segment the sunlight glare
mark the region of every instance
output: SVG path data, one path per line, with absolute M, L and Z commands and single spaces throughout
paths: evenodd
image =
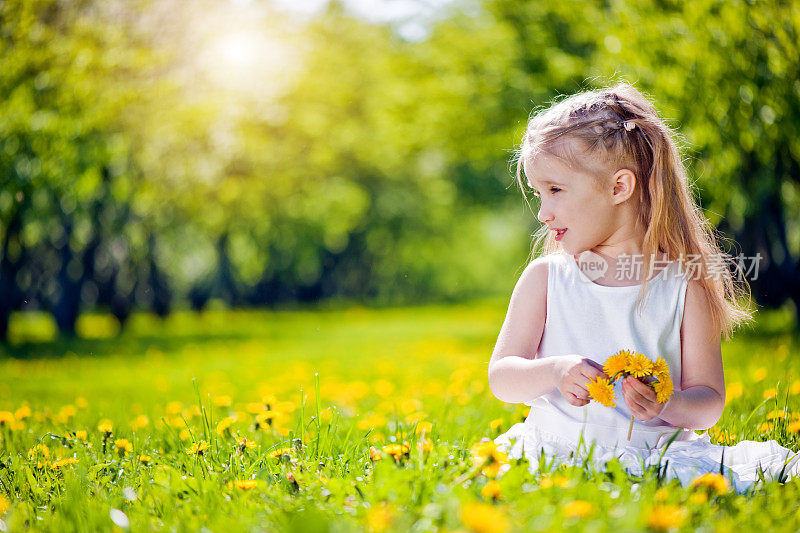
M 291 39 L 277 31 L 270 31 L 263 27 L 244 28 L 240 27 L 233 31 L 219 34 L 208 39 L 207 44 L 196 56 L 195 60 L 199 70 L 204 73 L 211 85 L 239 96 L 266 101 L 274 98 L 284 90 L 299 62 L 297 51 Z
M 253 36 L 245 34 L 234 34 L 222 38 L 219 45 L 221 55 L 231 63 L 240 67 L 251 67 L 255 65 L 257 43 Z

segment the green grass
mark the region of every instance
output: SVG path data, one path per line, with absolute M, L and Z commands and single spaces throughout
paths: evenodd
M 362 309 L 281 312 L 213 310 L 202 315 L 178 313 L 163 322 L 146 315 L 136 315 L 121 337 L 106 316 L 84 316 L 78 329 L 86 339 L 52 341 L 52 324 L 41 314 L 14 317 L 12 343 L 0 358 L 0 411 L 29 416 L 0 426 L 0 490 L 10 503 L 0 525 L 11 531 L 99 531 L 117 529 L 336 531 L 475 531 L 646 530 L 655 505 L 674 505 L 683 529 L 723 531 L 744 528 L 795 531 L 800 527 L 797 499 L 800 482 L 762 484 L 746 496 L 731 492 L 705 500 L 703 494 L 660 479 L 654 471 L 633 479 L 611 464 L 606 473 L 554 466 L 532 476 L 525 462 L 512 462 L 510 470 L 493 482 L 473 465 L 470 448 L 525 418 L 525 406 L 503 404 L 489 393 L 486 378 L 488 360 L 505 312 L 505 301 L 490 301 L 467 305 L 375 310 Z M 770 428 L 762 427 L 772 411 L 800 412 L 800 338 L 791 331 L 788 313 L 773 312 L 723 346 L 730 397 L 719 426 L 734 439 L 775 440 L 797 450 L 798 437 L 779 416 Z M 394 461 L 385 446 L 408 442 L 409 453 Z M 202 441 L 210 445 L 201 456 L 186 453 L 192 444 Z M 52 468 L 58 458 L 77 458 L 76 464 Z M 30 452 L 39 444 L 47 445 L 48 459 Z M 97 429 L 103 419 L 113 424 L 111 436 Z M 252 489 L 237 488 L 238 480 L 256 480 Z M 216 431 L 225 417 L 235 418 L 226 431 Z M 243 451 L 236 436 L 256 445 Z M 382 450 L 382 459 L 370 458 L 370 450 Z M 128 440 L 132 451 L 117 448 Z M 424 439 L 431 450 L 419 450 Z

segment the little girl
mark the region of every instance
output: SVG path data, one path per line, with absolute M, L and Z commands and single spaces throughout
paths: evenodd
M 515 425 L 494 441 L 513 458 L 527 457 L 535 471 L 542 452 L 550 459 L 579 464 L 587 449 L 598 466 L 616 457 L 632 474 L 641 474 L 644 466 L 667 464 L 667 478 L 678 478 L 684 486 L 703 473 L 720 471 L 720 462 L 737 491 L 747 490 L 759 479 L 759 469 L 767 479 L 800 475 L 800 461 L 795 453 L 773 442 L 745 441 L 730 447 L 712 445 L 706 433 L 698 435 L 691 430 L 711 428 L 718 420 L 726 403 L 720 337 L 751 318 L 748 310 L 739 303 L 742 292 L 692 194 L 671 130 L 662 122 L 651 103 L 630 84 L 622 83 L 613 88 L 576 94 L 535 115 L 528 123 L 517 161 L 517 177 L 522 188 L 522 175 L 540 200 L 538 219 L 543 225 L 538 238 L 546 253 L 528 265 L 517 283 L 489 365 L 489 387 L 499 400 L 532 406 L 526 421 Z M 606 407 L 590 399 L 586 384 L 597 377 L 606 378 L 602 364 L 621 349 L 665 359 L 676 390 L 666 403 L 659 403 L 653 389 L 638 379 L 627 377 L 615 383 L 616 407 Z

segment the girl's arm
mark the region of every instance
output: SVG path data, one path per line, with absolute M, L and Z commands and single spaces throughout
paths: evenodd
M 725 392 L 723 368 L 721 353 L 721 334 L 713 325 L 707 302 L 699 283 L 690 281 L 686 293 L 684 312 L 681 328 L 681 380 L 680 387 L 666 404 L 653 404 L 648 394 L 653 390 L 632 380 L 623 385 L 623 392 L 628 406 L 634 416 L 641 420 L 648 420 L 656 415 L 673 426 L 695 429 L 708 429 L 719 420 L 725 403 Z
M 543 358 L 536 357 L 544 329 L 546 310 L 548 267 L 546 262 L 537 259 L 526 268 L 514 289 L 506 316 L 490 361 L 488 370 L 490 390 L 499 400 L 510 403 L 528 402 L 557 388 L 569 403 L 576 406 L 582 406 L 588 403 L 588 392 L 585 387 L 585 383 L 597 376 L 606 377 L 599 366 L 577 354 Z

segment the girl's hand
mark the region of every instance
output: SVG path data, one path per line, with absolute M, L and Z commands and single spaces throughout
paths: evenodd
M 665 404 L 656 402 L 656 394 L 653 389 L 636 378 L 632 377 L 627 377 L 622 380 L 622 391 L 624 400 L 632 416 L 641 421 L 647 421 L 658 416 L 663 411 Z
M 555 369 L 557 388 L 569 404 L 580 407 L 589 404 L 590 398 L 585 384 L 597 377 L 608 378 L 599 364 L 585 357 L 576 354 L 570 355 L 558 356 Z

